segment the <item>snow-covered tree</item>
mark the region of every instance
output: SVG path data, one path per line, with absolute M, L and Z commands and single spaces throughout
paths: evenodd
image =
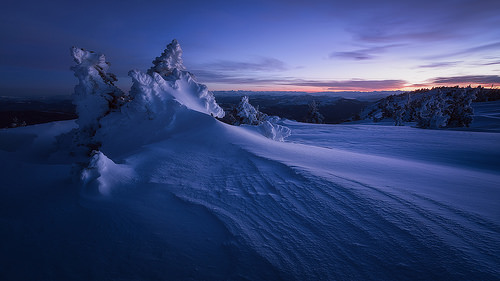
M 313 100 L 308 104 L 309 108 L 308 113 L 306 118 L 306 122 L 309 123 L 321 124 L 324 123 L 324 117 L 319 111 L 319 104 L 314 100 Z
M 421 128 L 441 128 L 446 127 L 449 119 L 449 115 L 445 114 L 447 104 L 441 93 L 439 93 L 424 100 L 421 105 L 417 110 L 418 113 L 417 118 L 417 126 Z
M 161 55 L 161 56 L 155 58 L 153 62 L 153 66 L 146 72 L 151 75 L 155 72 L 159 74 L 165 78 L 170 76 L 176 68 L 179 71 L 185 70 L 185 66 L 183 65 L 182 54 L 183 53 L 179 43 L 175 38 L 171 43 L 167 45 L 167 47 Z
M 277 124 L 279 122 L 280 118 L 276 116 L 269 116 L 266 114 L 259 111 L 259 110 L 249 103 L 249 96 L 244 96 L 241 100 L 237 107 L 233 108 L 232 112 L 229 114 L 234 120 L 232 124 L 235 125 L 253 125 L 258 127 L 263 135 L 273 140 L 282 141 L 291 134 L 291 130 L 288 127 Z
M 469 87 L 462 89 L 456 89 L 447 94 L 447 103 L 448 103 L 446 112 L 449 117 L 449 120 L 447 126 L 450 127 L 469 127 L 473 120 L 473 113 L 472 102 L 475 98 L 477 89 L 472 89 L 469 85 Z
M 15 117 L 12 119 L 12 123 L 10 125 L 11 128 L 22 127 L 27 126 L 27 123 L 25 121 L 21 121 L 19 118 Z
M 76 111 L 78 115 L 77 123 L 79 126 L 79 140 L 81 145 L 86 145 L 94 149 L 99 145 L 91 140 L 100 126 L 99 122 L 104 116 L 117 109 L 127 101 L 128 97 L 117 87 L 113 84 L 118 80 L 115 75 L 107 72 L 110 64 L 106 60 L 104 55 L 82 49 L 73 46 L 70 51 L 76 65 L 71 67 L 79 81 L 79 84 L 75 86 L 73 97 L 73 102 L 76 106 Z
M 173 97 L 182 104 L 189 105 L 191 109 L 201 112 L 209 114 L 215 117 L 223 117 L 225 113 L 223 109 L 217 104 L 215 98 L 205 85 L 197 82 L 193 74 L 185 70 L 182 58 L 182 50 L 178 41 L 174 39 L 166 48 L 162 54 L 153 61 L 153 66 L 146 72 L 158 85 L 160 92 Z M 137 80 L 137 70 L 129 73 L 133 80 Z
M 243 96 L 240 102 L 234 111 L 233 115 L 236 119 L 235 125 L 245 124 L 252 125 L 259 125 L 266 121 L 268 117 L 267 115 L 261 112 L 249 103 L 249 96 Z
M 471 104 L 480 88 L 474 89 L 469 87 L 465 88 L 461 88 L 457 87 L 446 87 L 434 88 L 430 90 L 424 89 L 400 95 L 396 95 L 390 96 L 365 109 L 363 114 L 365 118 L 370 118 L 375 122 L 387 118 L 393 118 L 396 125 L 401 125 L 405 122 L 417 121 L 417 127 L 426 128 L 465 127 L 469 126 L 473 119 L 473 109 Z

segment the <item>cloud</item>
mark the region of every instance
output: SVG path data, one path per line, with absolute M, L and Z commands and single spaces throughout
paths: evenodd
M 437 30 L 420 30 L 410 31 L 402 29 L 401 31 L 396 29 L 392 30 L 388 29 L 382 31 L 378 30 L 360 30 L 355 32 L 356 36 L 359 40 L 372 43 L 395 42 L 407 42 L 422 41 L 424 42 L 441 40 L 456 37 L 453 33 L 445 33 L 441 31 Z
M 492 43 L 479 46 L 467 49 L 461 52 L 461 54 L 475 53 L 483 51 L 496 50 L 500 50 L 500 41 L 498 42 Z
M 500 76 L 496 75 L 470 75 L 468 76 L 463 76 L 445 77 L 441 77 L 435 78 L 430 81 L 430 83 L 439 84 L 469 84 L 467 83 L 474 84 L 493 84 L 500 83 Z
M 227 60 L 222 60 L 212 63 L 204 65 L 204 67 L 221 71 L 230 71 L 234 72 L 241 71 L 253 71 L 257 72 L 264 71 L 284 71 L 290 68 L 282 61 L 274 58 L 264 57 L 254 62 L 231 61 Z
M 359 60 L 364 60 L 373 59 L 376 57 L 375 54 L 379 54 L 384 52 L 392 48 L 403 46 L 403 44 L 390 44 L 392 45 L 379 46 L 361 49 L 353 51 L 335 52 L 331 53 L 328 57 L 332 59 L 337 57 L 339 58 Z
M 500 60 L 496 61 L 494 61 L 482 63 L 476 63 L 476 65 L 481 65 L 485 66 L 492 65 L 498 65 L 500 64 Z
M 327 90 L 334 91 L 366 91 L 391 90 L 420 87 L 430 87 L 443 85 L 492 84 L 500 84 L 500 76 L 494 75 L 475 75 L 463 76 L 441 77 L 432 78 L 420 84 L 412 84 L 405 80 L 394 79 L 380 80 L 348 79 L 350 80 L 313 80 L 315 79 L 306 80 L 293 77 L 285 77 L 269 78 L 245 76 L 237 76 L 225 73 L 202 70 L 197 70 L 193 72 L 201 82 L 208 83 L 215 83 L 233 85 L 264 86 L 289 86 L 315 88 L 319 91 Z
M 356 18 L 352 13 L 345 13 L 353 19 L 345 18 L 352 24 L 345 30 L 352 34 L 353 38 L 359 42 L 374 43 L 399 43 L 416 44 L 437 43 L 447 41 L 470 44 L 472 42 L 478 42 L 478 38 L 498 38 L 498 29 L 492 28 L 500 23 L 500 16 L 497 11 L 500 7 L 500 1 L 482 0 L 462 0 L 459 5 L 453 0 L 431 1 L 397 1 L 390 0 L 374 2 L 371 7 L 360 5 Z
M 423 65 L 418 66 L 421 68 L 438 68 L 443 67 L 454 66 L 461 62 L 460 61 L 456 61 L 454 62 L 439 62 Z
M 486 51 L 500 51 L 500 42 L 494 42 L 496 43 L 491 43 L 469 48 L 456 52 L 452 53 L 435 55 L 435 56 L 426 57 L 426 59 L 434 59 L 447 57 L 451 57 L 463 55 L 467 55 L 474 54 Z
M 403 80 L 368 80 L 352 79 L 354 80 L 330 81 L 319 81 L 313 80 L 301 81 L 297 81 L 287 84 L 289 85 L 300 86 L 317 87 L 328 88 L 328 90 L 376 90 L 397 89 L 405 87 L 407 82 Z
M 362 51 L 364 50 L 359 50 L 359 51 L 339 52 L 335 52 L 330 54 L 329 57 L 332 58 L 338 57 L 342 58 L 358 60 L 365 60 L 372 59 L 375 57 L 367 52 Z
M 262 78 L 247 76 L 239 76 L 233 73 L 229 73 L 216 71 L 198 70 L 193 70 L 192 72 L 201 82 L 210 83 L 235 84 L 257 85 L 260 84 L 280 84 L 284 81 L 288 81 L 287 78 L 274 79 Z
M 291 86 L 317 88 L 322 91 L 326 88 L 329 90 L 357 90 L 364 91 L 396 89 L 400 89 L 407 86 L 407 81 L 401 80 L 364 80 L 360 79 L 344 80 L 330 80 L 326 81 L 322 80 L 307 80 L 290 77 L 280 77 L 272 79 L 266 78 L 243 76 L 240 77 L 229 74 L 218 72 L 202 70 L 192 71 L 201 82 L 210 83 L 215 83 L 239 85 L 246 85 L 259 86 L 272 85 Z

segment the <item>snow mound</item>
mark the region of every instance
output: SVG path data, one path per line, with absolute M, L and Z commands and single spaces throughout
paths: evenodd
M 264 121 L 259 127 L 261 130 L 264 136 L 273 140 L 279 141 L 283 142 L 285 138 L 291 135 L 291 130 L 287 127 L 274 123 L 269 122 L 271 121 Z
M 88 167 L 81 172 L 81 179 L 85 187 L 87 187 L 86 191 L 90 194 L 110 195 L 113 186 L 122 185 L 134 178 L 134 172 L 132 168 L 122 164 L 116 164 L 100 151 L 94 151 L 91 157 L 90 162 Z

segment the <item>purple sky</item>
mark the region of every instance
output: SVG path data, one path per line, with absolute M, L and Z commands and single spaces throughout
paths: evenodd
M 131 83 L 126 74 L 132 67 L 145 71 L 173 38 L 178 39 L 184 51 L 184 61 L 187 68 L 212 90 L 280 90 L 319 91 L 411 89 L 431 85 L 500 85 L 500 0 L 481 0 L 355 1 L 286 0 L 278 1 L 148 1 L 124 1 L 93 1 L 74 2 L 66 1 L 4 1 L 0 10 L 0 95 L 35 95 L 70 94 L 77 81 L 69 69 L 72 63 L 68 47 L 76 46 L 104 53 L 112 65 L 110 71 L 118 75 L 120 86 L 126 89 Z

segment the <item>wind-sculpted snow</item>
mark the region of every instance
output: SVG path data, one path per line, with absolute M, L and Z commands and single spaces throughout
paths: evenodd
M 248 128 L 226 125 L 205 114 L 193 112 L 179 105 L 171 129 L 177 133 L 163 136 L 125 153 L 120 149 L 106 154 L 93 154 L 89 176 L 105 183 L 107 195 L 79 196 L 79 188 L 70 180 L 71 158 L 64 158 L 50 140 L 75 126 L 69 122 L 11 129 L 0 132 L 0 170 L 4 180 L 0 203 L 2 207 L 0 233 L 9 243 L 2 244 L 0 274 L 8 279 L 49 279 L 72 280 L 105 279 L 210 280 L 495 280 L 499 276 L 500 260 L 499 173 L 496 150 L 486 154 L 471 142 L 493 146 L 500 140 L 500 134 L 429 130 L 420 139 L 414 136 L 423 130 L 407 127 L 310 125 L 291 122 L 286 124 L 299 132 L 288 142 L 275 142 Z M 455 166 L 461 154 L 471 150 L 482 157 Z M 358 141 L 365 138 L 377 140 L 366 148 Z M 431 150 L 419 149 L 417 143 L 432 143 Z M 443 137 L 451 140 L 445 150 L 438 140 Z M 419 152 L 433 154 L 428 158 L 414 158 Z M 15 140 L 24 146 L 14 146 L 6 140 Z M 337 137 L 343 143 L 325 141 Z M 134 139 L 116 138 L 125 143 Z M 34 178 L 20 176 L 29 172 Z
M 173 40 L 162 54 L 153 61 L 153 67 L 146 73 L 136 70 L 129 71 L 129 75 L 132 79 L 133 84 L 130 93 L 126 95 L 114 85 L 117 77 L 107 72 L 110 63 L 105 61 L 104 55 L 73 47 L 71 53 L 76 64 L 72 69 L 79 80 L 79 84 L 75 87 L 74 102 L 77 107 L 79 129 L 74 132 L 77 146 L 86 146 L 89 154 L 92 150 L 101 150 L 106 147 L 116 150 L 118 148 L 129 149 L 145 144 L 170 129 L 166 128 L 173 122 L 178 108 L 184 108 L 217 117 L 224 117 L 224 112 L 216 102 L 214 96 L 208 90 L 206 86 L 196 82 L 191 74 L 184 70 L 181 57 L 182 51 L 177 41 Z M 135 134 L 142 136 L 136 141 L 128 142 L 128 145 L 116 145 L 117 141 L 116 136 L 131 137 Z
M 115 163 L 101 152 L 95 151 L 91 157 L 89 165 L 82 173 L 82 180 L 85 188 L 84 193 L 89 196 L 106 195 L 111 194 L 112 190 L 111 191 L 112 186 L 119 186 L 120 184 L 128 182 L 132 180 L 134 176 L 134 172 L 132 168 L 125 165 L 120 165 Z
M 262 131 L 263 135 L 270 139 L 283 142 L 285 138 L 286 138 L 291 135 L 291 130 L 287 127 L 271 122 L 266 120 L 259 125 L 260 130 Z
M 273 142 L 242 128 L 214 124 L 205 131 L 224 137 L 229 143 L 222 143 L 211 138 L 199 140 L 196 135 L 162 142 L 145 150 L 143 156 L 128 158 L 129 162 L 143 172 L 141 178 L 149 178 L 151 182 L 163 185 L 181 198 L 204 207 L 217 216 L 234 236 L 236 247 L 245 252 L 254 252 L 272 266 L 278 274 L 271 279 L 297 280 L 394 279 L 425 280 L 477 278 L 482 279 L 494 278 L 497 270 L 500 241 L 493 233 L 499 233 L 498 202 L 478 198 L 484 191 L 497 199 L 500 193 L 494 186 L 500 175 L 407 161 L 300 144 Z M 274 272 L 267 268 L 259 269 L 252 257 L 240 256 L 238 261 L 258 272 Z M 239 264 L 239 272 L 251 280 L 267 279 Z M 471 207 L 471 193 L 480 201 L 481 208 Z M 469 195 L 455 189 L 457 185 L 466 185 Z M 193 170 L 197 171 L 195 177 L 190 176 Z

